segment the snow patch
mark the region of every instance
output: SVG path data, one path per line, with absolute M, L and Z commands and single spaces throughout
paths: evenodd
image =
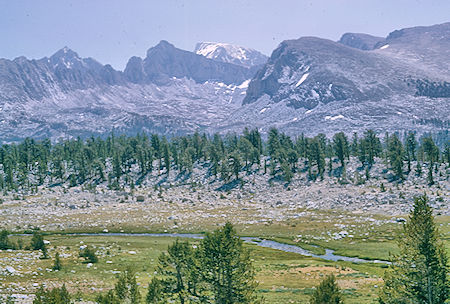
M 302 75 L 302 76 L 295 86 L 296 87 L 297 87 L 303 83 L 307 78 L 309 75 L 309 73 L 306 73 Z
M 250 81 L 250 79 L 249 79 L 247 80 L 246 80 L 241 84 L 238 86 L 236 87 L 240 89 L 244 89 L 248 88 Z
M 234 58 L 238 59 L 242 61 L 247 59 L 247 49 L 238 46 L 225 43 L 204 42 L 203 44 L 202 42 L 199 48 L 196 52 L 199 55 L 201 55 L 211 59 L 213 59 L 220 48 L 224 49 L 233 58 Z
M 338 119 L 342 119 L 346 118 L 342 115 L 340 114 L 336 116 L 327 116 L 326 115 L 325 120 L 329 120 L 333 121 Z

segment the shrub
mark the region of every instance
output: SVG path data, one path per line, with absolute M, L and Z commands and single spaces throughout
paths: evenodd
M 35 297 L 33 301 L 33 304 L 69 304 L 71 303 L 70 296 L 64 284 L 61 288 L 55 288 L 51 290 L 46 290 L 42 285 L 35 295 Z
M 98 261 L 98 259 L 96 255 L 94 250 L 89 246 L 88 246 L 81 250 L 79 256 L 84 258 L 87 264 L 88 263 L 97 263 Z
M 310 301 L 311 304 L 343 304 L 341 294 L 334 275 L 329 275 L 324 279 L 314 291 Z

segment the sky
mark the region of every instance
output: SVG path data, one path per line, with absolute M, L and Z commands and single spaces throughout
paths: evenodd
M 114 68 L 123 70 L 130 56 L 145 57 L 146 51 L 161 40 L 167 40 L 180 49 L 193 50 L 197 42 L 207 41 L 232 43 L 256 49 L 269 56 L 281 41 L 306 36 L 316 36 L 337 41 L 344 32 L 360 32 L 384 37 L 393 30 L 420 25 L 431 25 L 450 21 L 450 0 L 444 0 L 246 0 L 160 0 L 131 0 L 127 1 L 111 0 L 0 0 L 0 58 L 12 59 L 21 56 L 36 59 L 51 55 L 66 45 L 83 57 L 92 57 L 104 64 L 111 64 Z

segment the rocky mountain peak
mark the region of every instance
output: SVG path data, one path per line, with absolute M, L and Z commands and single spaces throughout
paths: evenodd
M 57 61 L 55 60 L 66 59 L 81 59 L 77 53 L 66 46 L 64 47 L 53 54 L 50 58 L 52 60 Z
M 238 65 L 223 62 L 219 62 L 191 52 L 177 48 L 172 44 L 162 39 L 158 44 L 147 51 L 147 56 L 143 60 L 138 57 L 134 57 L 130 59 L 125 70 L 125 75 L 128 80 L 135 83 L 151 83 L 166 84 L 170 78 L 183 78 L 192 79 L 198 83 L 203 83 L 207 81 L 215 81 L 227 84 L 240 84 L 253 76 L 253 71 L 245 67 Z
M 151 56 L 156 52 L 171 52 L 175 50 L 176 48 L 174 45 L 165 40 L 161 40 L 158 44 L 153 47 L 149 48 L 147 52 L 147 57 Z
M 267 61 L 268 57 L 258 51 L 253 49 L 226 43 L 208 42 L 201 42 L 196 44 L 194 51 L 196 54 L 201 55 L 207 58 L 223 62 L 240 65 L 251 68 L 250 67 L 263 65 Z
M 97 69 L 101 68 L 101 64 L 92 59 L 86 60 L 80 57 L 76 52 L 65 46 L 52 55 L 47 61 L 52 65 L 53 68 L 64 69 L 83 69 L 88 68 L 88 66 L 92 65 L 92 68 L 97 68 Z
M 9 141 L 27 137 L 43 138 L 48 137 L 101 135 L 110 132 L 111 128 L 130 134 L 144 131 L 165 134 L 184 134 L 199 129 L 212 133 L 241 132 L 244 127 L 259 128 L 264 134 L 272 125 L 289 134 L 331 134 L 339 131 L 352 132 L 371 128 L 378 132 L 416 130 L 419 134 L 448 130 L 450 87 L 450 23 L 427 27 L 418 27 L 394 31 L 385 39 L 364 34 L 350 33 L 344 34 L 339 42 L 313 37 L 282 41 L 269 58 L 253 50 L 229 44 L 208 42 L 197 44 L 195 52 L 183 50 L 164 40 L 148 50 L 145 58 L 131 57 L 123 73 L 108 65 L 103 65 L 91 58 L 83 58 L 66 46 L 47 59 L 29 60 L 22 56 L 13 60 L 0 59 L 0 139 Z M 256 65 L 258 58 L 264 58 L 265 65 Z
M 361 33 L 344 33 L 338 42 L 345 45 L 362 50 L 370 50 L 374 49 L 377 44 L 378 43 L 384 40 L 384 38 Z

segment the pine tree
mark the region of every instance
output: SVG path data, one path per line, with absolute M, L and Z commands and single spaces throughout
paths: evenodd
M 131 304 L 139 304 L 141 299 L 141 294 L 140 294 L 136 279 L 135 273 L 129 268 L 126 271 L 126 275 L 128 286 L 128 302 Z
M 120 304 L 124 303 L 131 304 L 137 304 L 141 303 L 141 297 L 136 280 L 135 273 L 130 269 L 132 268 L 128 268 L 120 274 L 116 283 L 113 289 L 109 290 L 105 295 L 99 295 L 96 299 L 97 303 L 102 304 Z
M 358 154 L 358 136 L 356 132 L 354 132 L 352 138 L 352 142 L 350 148 L 352 157 L 353 156 L 357 156 Z
M 430 185 L 434 184 L 433 173 L 433 171 L 432 173 L 434 163 L 439 160 L 439 150 L 430 136 L 423 138 L 422 144 L 422 148 L 423 152 L 425 155 L 428 162 L 429 167 L 428 165 L 429 170 L 428 175 L 428 181 Z
M 341 294 L 340 290 L 338 286 L 334 275 L 329 275 L 323 280 L 315 290 L 310 300 L 310 304 L 339 304 L 343 303 Z
M 412 171 L 411 170 L 411 161 L 416 160 L 416 153 L 417 143 L 414 132 L 409 132 L 406 138 L 405 143 L 405 150 L 408 163 L 408 172 Z
M 439 233 L 433 218 L 431 207 L 428 204 L 428 199 L 425 195 L 420 197 L 416 197 L 414 203 L 414 207 L 410 214 L 408 222 L 404 226 L 401 234 L 398 239 L 398 244 L 400 251 L 399 255 L 393 257 L 393 262 L 390 268 L 385 274 L 384 278 L 385 284 L 379 296 L 379 302 L 383 304 L 407 304 L 412 303 L 435 304 L 442 304 L 449 298 L 450 294 L 448 275 L 448 261 L 443 244 L 439 239 Z
M 401 143 L 396 134 L 392 134 L 388 139 L 388 143 L 387 152 L 389 161 L 392 168 L 397 179 L 403 179 L 403 161 L 404 151 Z
M 281 145 L 279 137 L 279 133 L 277 129 L 273 128 L 272 127 L 269 131 L 268 138 L 267 147 L 269 156 L 271 157 L 271 162 L 274 158 L 275 159 L 276 154 L 279 150 L 281 147 Z
M 288 183 L 292 180 L 293 174 L 291 169 L 287 163 L 285 161 L 281 163 L 281 169 L 283 173 L 283 177 L 286 182 Z
M 0 250 L 4 250 L 11 249 L 12 247 L 12 245 L 10 241 L 8 235 L 9 237 L 9 232 L 5 229 L 0 232 Z
M 236 152 L 231 155 L 229 160 L 230 162 L 230 166 L 237 180 L 239 179 L 239 173 L 241 169 L 241 159 L 238 153 Z
M 62 270 L 61 269 L 62 267 L 60 259 L 60 256 L 58 252 L 56 252 L 55 257 L 54 265 L 52 269 L 56 271 Z
M 148 304 L 162 304 L 167 303 L 165 298 L 162 281 L 156 278 L 154 276 L 148 286 L 148 292 L 145 301 Z
M 41 250 L 43 254 L 42 259 L 48 259 L 48 254 L 47 250 L 43 237 L 40 233 L 35 232 L 31 240 L 31 246 L 32 250 Z
M 445 147 L 443 154 L 443 161 L 447 163 L 447 166 L 450 166 L 450 141 L 447 141 Z
M 220 178 L 225 181 L 228 181 L 229 179 L 229 168 L 228 163 L 225 158 L 221 160 L 220 171 Z
M 239 149 L 242 154 L 244 158 L 245 163 L 245 167 L 248 172 L 249 169 L 249 161 L 251 158 L 252 152 L 254 148 L 252 144 L 247 138 L 243 137 L 241 137 L 239 141 Z
M 310 168 L 314 163 L 317 167 L 318 175 L 323 176 L 323 174 L 325 167 L 324 149 L 318 136 L 317 136 L 313 138 L 313 139 L 309 141 L 308 148 L 308 159 L 310 164 Z
M 113 168 L 114 176 L 117 180 L 118 179 L 120 178 L 122 174 L 122 170 L 118 153 L 114 153 L 113 162 Z
M 341 163 L 341 166 L 344 167 L 345 165 L 344 160 L 349 157 L 349 147 L 348 140 L 344 133 L 343 132 L 339 132 L 334 135 L 333 140 L 333 147 L 335 154 L 338 158 Z
M 382 150 L 381 142 L 380 141 L 376 134 L 373 130 L 367 130 L 364 134 L 364 145 L 367 164 L 371 167 L 374 163 L 374 158 L 380 154 Z
M 34 232 L 31 241 L 31 246 L 32 250 L 41 250 L 45 245 L 43 237 L 40 233 L 36 232 Z
M 71 302 L 70 295 L 67 290 L 64 284 L 61 288 L 55 288 L 51 290 L 46 290 L 42 285 L 40 288 L 36 293 L 33 302 L 33 304 L 70 304 Z
M 170 170 L 171 163 L 170 160 L 170 155 L 169 146 L 166 139 L 164 137 L 162 143 L 162 148 L 164 160 L 164 162 L 167 174 L 169 174 Z
M 209 285 L 213 295 L 213 299 L 212 303 L 221 304 L 231 304 L 238 303 L 242 304 L 251 303 L 258 303 L 259 299 L 255 293 L 257 285 L 255 279 L 255 271 L 252 264 L 248 250 L 244 249 L 243 242 L 239 237 L 231 224 L 227 223 L 223 228 L 206 235 L 199 247 L 199 257 L 204 270 L 202 273 L 203 280 Z
M 115 290 L 111 290 L 105 295 L 98 295 L 96 299 L 96 302 L 99 304 L 120 304 L 120 303 L 119 299 L 115 296 L 114 291 Z M 150 302 L 148 303 L 152 303 L 154 302 Z
M 188 242 L 183 242 L 176 240 L 173 244 L 168 247 L 167 254 L 163 253 L 159 258 L 158 273 L 164 278 L 155 283 L 161 286 L 165 294 L 164 299 L 168 302 L 176 301 L 182 304 L 191 302 L 202 297 L 201 294 L 201 290 L 198 286 L 199 282 L 198 268 L 192 247 Z M 155 292 L 156 286 L 151 289 Z

